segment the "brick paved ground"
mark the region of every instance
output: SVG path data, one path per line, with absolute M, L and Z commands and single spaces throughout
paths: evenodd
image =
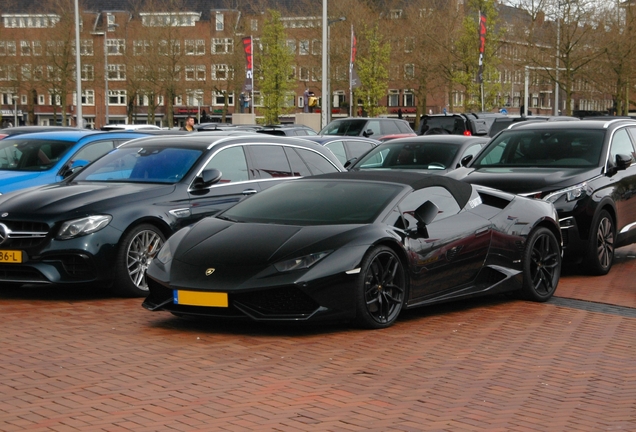
M 294 329 L 247 324 L 226 325 L 194 323 L 143 310 L 138 299 L 114 299 L 77 290 L 0 290 L 0 431 L 454 431 L 636 431 L 636 334 L 634 273 L 636 247 L 620 250 L 618 263 L 608 276 L 591 278 L 570 273 L 563 277 L 557 293 L 560 303 L 539 304 L 495 298 L 408 311 L 394 327 L 380 331 L 353 330 L 343 326 Z M 619 305 L 608 314 L 568 306 L 568 299 Z

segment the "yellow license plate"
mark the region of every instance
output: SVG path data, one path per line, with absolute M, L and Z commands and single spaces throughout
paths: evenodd
M 174 304 L 195 306 L 218 307 L 227 307 L 229 306 L 227 293 L 193 291 L 180 290 L 173 290 L 173 300 Z
M 0 250 L 0 263 L 22 263 L 22 251 L 16 250 Z

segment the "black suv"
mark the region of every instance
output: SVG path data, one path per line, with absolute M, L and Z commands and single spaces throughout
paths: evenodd
M 421 116 L 420 123 L 419 135 L 444 134 L 449 134 L 473 136 L 482 136 L 489 135 L 490 128 L 496 118 L 506 118 L 506 114 L 496 113 L 459 113 L 455 114 L 433 114 Z
M 636 121 L 620 119 L 616 120 L 594 120 L 546 122 L 526 122 L 502 131 L 465 167 L 449 172 L 449 176 L 474 184 L 484 185 L 525 196 L 535 197 L 553 203 L 559 214 L 564 246 L 564 258 L 584 263 L 592 274 L 605 274 L 611 269 L 615 248 L 636 242 L 636 166 L 635 162 Z M 515 214 L 510 214 L 511 223 L 515 223 Z

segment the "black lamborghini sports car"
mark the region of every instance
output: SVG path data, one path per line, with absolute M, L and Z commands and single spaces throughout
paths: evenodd
M 556 290 L 561 270 L 561 236 L 556 212 L 552 204 L 454 180 L 448 177 L 401 171 L 369 171 L 318 175 L 279 184 L 246 199 L 217 215 L 180 230 L 165 243 L 147 270 L 149 293 L 142 306 L 151 311 L 166 310 L 178 316 L 203 316 L 251 319 L 257 321 L 295 321 L 334 320 L 351 321 L 366 328 L 384 328 L 393 324 L 402 309 L 491 293 L 516 291 L 528 300 L 547 301 Z

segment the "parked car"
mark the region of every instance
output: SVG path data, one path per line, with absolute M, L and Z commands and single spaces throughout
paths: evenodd
M 0 129 L 0 140 L 12 136 L 19 135 L 27 133 L 42 132 L 53 131 L 58 131 L 73 130 L 71 131 L 85 130 L 83 129 L 74 127 L 52 126 L 17 126 L 13 127 L 9 127 Z
M 5 194 L 9 192 L 29 187 L 43 185 L 58 182 L 98 158 L 112 150 L 117 146 L 132 139 L 143 137 L 148 135 L 140 132 L 101 132 L 75 128 L 70 130 L 13 135 L 0 141 L 0 194 Z
M 262 321 L 298 322 L 324 320 L 350 320 L 365 328 L 384 328 L 393 324 L 402 310 L 462 298 L 507 291 L 518 292 L 528 300 L 547 301 L 556 290 L 561 270 L 560 236 L 556 212 L 551 204 L 456 181 L 443 176 L 407 172 L 383 171 L 326 174 L 280 184 L 237 204 L 215 217 L 210 217 L 179 231 L 167 242 L 148 268 L 147 275 L 149 294 L 142 306 L 151 311 L 166 310 L 178 316 L 205 316 Z
M 60 183 L 33 188 L 0 196 L 0 284 L 86 284 L 103 283 L 111 286 L 116 293 L 130 296 L 147 294 L 145 275 L 146 268 L 167 237 L 180 228 L 221 211 L 245 197 L 257 193 L 277 183 L 302 176 L 345 170 L 332 153 L 320 145 L 295 138 L 260 136 L 207 136 L 203 134 L 190 134 L 183 136 L 161 136 L 144 138 L 124 144 Z
M 380 144 L 380 141 L 363 137 L 349 137 L 317 135 L 315 136 L 306 136 L 304 138 L 318 143 L 331 150 L 343 165 L 348 161 L 359 157 L 376 146 Z
M 290 125 L 268 125 L 263 127 L 256 130 L 256 132 L 266 134 L 278 136 L 316 136 L 317 132 L 309 126 L 296 124 Z
M 102 127 L 101 128 L 102 131 L 124 131 L 157 130 L 161 130 L 161 128 L 155 125 L 147 124 L 109 124 Z
M 564 116 L 507 116 L 505 117 L 498 117 L 494 119 L 489 131 L 489 136 L 493 137 L 502 130 L 510 127 L 514 127 L 518 124 L 529 121 L 533 122 L 552 121 L 579 121 L 580 119 L 576 117 Z
M 501 132 L 466 167 L 450 172 L 449 176 L 474 184 L 489 186 L 553 203 L 558 211 L 564 244 L 564 258 L 576 262 L 584 262 L 584 268 L 594 274 L 606 274 L 611 269 L 615 248 L 636 242 L 636 167 L 634 163 L 636 128 L 636 120 L 583 120 L 570 122 L 526 122 Z
M 395 137 L 415 136 L 416 135 L 406 120 L 391 118 L 376 118 L 353 117 L 333 120 L 319 132 L 319 135 L 360 136 L 380 140 L 387 135 L 392 135 Z
M 487 136 L 494 121 L 498 118 L 505 118 L 506 114 L 485 112 L 487 113 L 464 113 L 442 114 L 433 114 L 421 116 L 420 123 L 419 135 L 431 135 L 446 134 L 476 136 Z
M 370 170 L 415 170 L 442 173 L 458 168 L 463 160 L 465 164 L 489 142 L 489 137 L 479 137 L 455 135 L 430 135 L 396 139 L 382 143 L 362 156 L 359 160 L 353 160 L 344 166 L 351 171 Z

